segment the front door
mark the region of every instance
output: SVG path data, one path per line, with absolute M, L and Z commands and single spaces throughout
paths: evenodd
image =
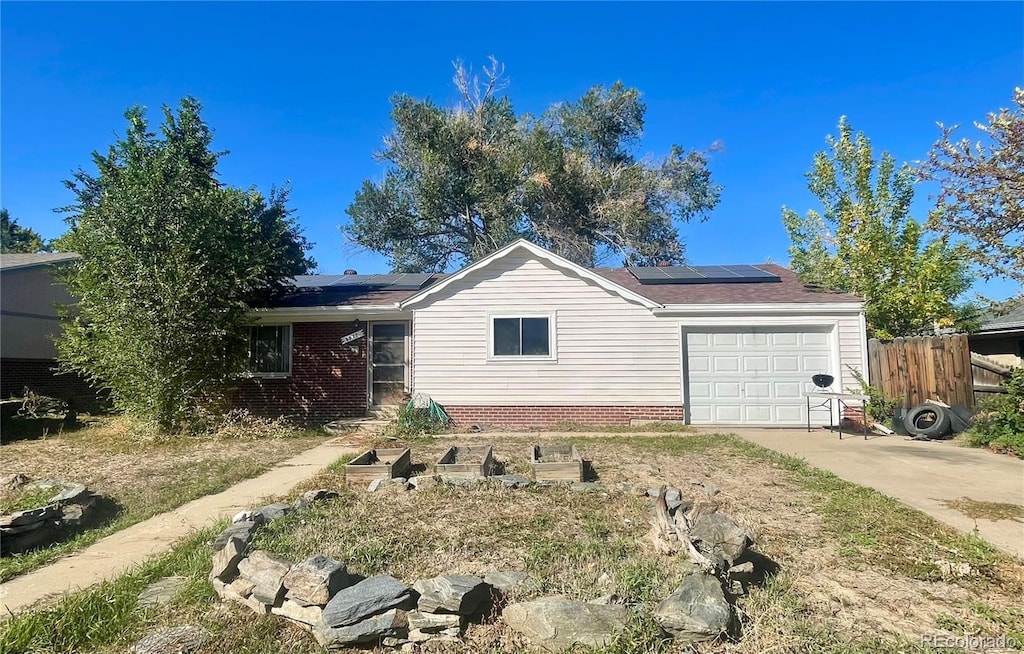
M 370 398 L 373 405 L 393 405 L 401 402 L 408 389 L 408 322 L 379 322 L 370 324 Z

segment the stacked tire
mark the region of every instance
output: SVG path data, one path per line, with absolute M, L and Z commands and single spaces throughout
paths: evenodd
M 952 435 L 952 418 L 950 409 L 934 404 L 922 404 L 910 409 L 904 418 L 904 425 L 908 433 L 917 438 L 936 439 L 944 439 Z

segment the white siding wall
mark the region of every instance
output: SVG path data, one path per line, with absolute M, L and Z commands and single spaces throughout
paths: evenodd
M 649 310 L 525 253 L 513 253 L 445 289 L 441 297 L 414 311 L 414 390 L 427 393 L 445 405 L 681 405 L 681 346 L 678 320 L 656 318 Z M 489 314 L 513 315 L 519 312 L 531 314 L 555 313 L 557 361 L 488 361 Z

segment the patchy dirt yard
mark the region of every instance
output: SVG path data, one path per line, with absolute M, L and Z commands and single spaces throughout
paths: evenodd
M 0 582 L 11 578 L 88 544 L 103 536 L 207 494 L 220 491 L 236 482 L 259 474 L 276 463 L 326 440 L 327 435 L 283 429 L 271 433 L 253 431 L 250 435 L 236 434 L 234 438 L 181 437 L 157 439 L 133 431 L 130 423 L 122 419 L 102 419 L 80 429 L 39 438 L 8 441 L 0 445 L 0 476 L 22 473 L 33 481 L 49 478 L 84 484 L 91 490 L 103 496 L 108 518 L 99 528 L 82 533 L 72 541 L 42 550 L 0 559 Z
M 511 473 L 528 473 L 529 445 L 540 442 L 573 442 L 593 465 L 593 475 L 605 490 L 575 491 L 565 487 L 513 489 L 491 484 L 462 487 L 442 486 L 416 491 L 345 489 L 340 465 L 323 473 L 296 492 L 318 487 L 343 489 L 341 497 L 272 523 L 259 532 L 253 547 L 271 550 L 294 561 L 319 552 L 346 562 L 350 570 L 366 575 L 385 572 L 406 581 L 444 573 L 479 574 L 496 568 L 529 573 L 535 586 L 524 595 L 560 594 L 585 601 L 614 592 L 630 605 L 649 609 L 674 588 L 684 572 L 679 559 L 657 555 L 647 539 L 652 505 L 638 490 L 666 483 L 681 488 L 686 498 L 717 507 L 755 535 L 756 549 L 779 565 L 777 573 L 736 603 L 743 629 L 739 640 L 699 646 L 703 652 L 933 652 L 920 643 L 923 634 L 1007 636 L 1024 645 L 1024 565 L 974 537 L 964 536 L 884 496 L 730 436 L 711 434 L 665 435 L 553 435 L 519 437 L 479 433 L 410 444 L 418 471 L 426 470 L 451 444 L 494 444 L 494 456 Z M 88 650 L 123 651 L 141 636 L 165 626 L 201 624 L 216 636 L 204 652 L 293 653 L 321 651 L 309 635 L 275 617 L 258 617 L 239 605 L 218 603 L 206 581 L 209 565 L 208 536 L 185 545 L 172 557 L 91 596 L 15 622 L 7 643 L 10 651 L 22 651 L 17 643 L 33 643 L 36 651 Z M 532 651 L 496 614 L 468 628 L 462 645 L 451 645 L 451 652 Z M 189 576 L 190 584 L 169 607 L 142 610 L 135 605 L 135 596 L 144 584 L 169 573 Z M 600 652 L 664 652 L 681 651 L 639 619 L 622 638 Z M 96 611 L 112 613 L 102 634 L 78 635 L 76 610 L 97 620 Z

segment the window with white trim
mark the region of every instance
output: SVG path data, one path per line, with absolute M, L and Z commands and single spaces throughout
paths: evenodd
M 249 348 L 249 369 L 252 374 L 259 375 L 286 375 L 290 373 L 291 353 L 291 325 L 256 325 L 250 327 Z
M 492 352 L 494 357 L 551 357 L 550 330 L 550 321 L 548 317 L 494 317 L 492 324 Z

